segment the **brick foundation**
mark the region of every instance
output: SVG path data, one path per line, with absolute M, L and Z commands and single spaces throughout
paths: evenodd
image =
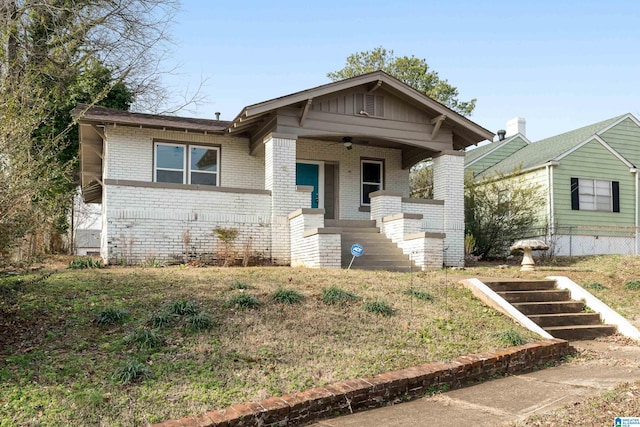
M 568 341 L 551 339 L 495 351 L 462 356 L 446 363 L 430 363 L 378 375 L 372 378 L 350 380 L 279 397 L 272 397 L 261 402 L 240 404 L 223 409 L 196 416 L 154 424 L 155 427 L 194 427 L 269 426 L 303 425 L 329 417 L 383 406 L 400 401 L 410 400 L 443 388 L 449 389 L 462 387 L 493 377 L 526 372 L 543 366 L 547 363 L 556 361 L 571 353 Z

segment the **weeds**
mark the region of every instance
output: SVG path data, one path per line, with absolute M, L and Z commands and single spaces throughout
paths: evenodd
M 507 345 L 512 346 L 517 346 L 525 344 L 527 341 L 519 332 L 512 329 L 510 329 L 503 332 L 494 335 L 500 340 Z
M 304 300 L 304 296 L 296 290 L 280 288 L 280 289 L 276 290 L 272 295 L 273 300 L 280 303 L 287 304 L 296 304 L 301 302 Z
M 414 297 L 414 298 L 426 301 L 433 301 L 434 299 L 433 295 L 425 291 L 418 290 L 414 289 L 407 289 L 404 293 L 409 296 Z
M 69 264 L 68 269 L 85 269 L 102 268 L 103 266 L 102 262 L 98 260 L 98 262 L 90 257 L 77 257 Z
M 136 329 L 132 334 L 127 337 L 126 342 L 129 343 L 135 343 L 138 348 L 156 348 L 161 346 L 165 343 L 165 338 L 160 334 L 152 330 L 146 329 Z
M 390 316 L 394 314 L 394 309 L 385 302 L 383 301 L 374 301 L 372 302 L 363 302 L 362 308 L 366 311 L 376 314 L 386 316 Z
M 128 312 L 126 310 L 119 308 L 107 308 L 106 310 L 100 311 L 96 317 L 95 321 L 97 325 L 102 326 L 106 326 L 110 325 L 121 324 L 125 321 L 128 316 Z
M 230 289 L 244 290 L 253 289 L 253 286 L 251 285 L 241 281 L 236 280 L 231 284 Z
M 326 304 L 330 305 L 345 304 L 351 302 L 358 301 L 360 298 L 354 294 L 348 292 L 340 288 L 335 286 L 331 286 L 322 290 L 322 301 Z
M 159 328 L 168 326 L 176 320 L 178 316 L 174 313 L 166 310 L 153 314 L 151 318 L 150 323 L 153 328 Z
M 197 315 L 200 311 L 198 304 L 192 301 L 184 300 L 177 300 L 170 304 L 168 308 L 169 313 L 172 313 L 178 315 Z
M 259 301 L 253 296 L 245 293 L 241 293 L 233 296 L 229 300 L 229 305 L 233 306 L 240 309 L 251 309 L 259 307 Z
M 149 367 L 145 364 L 134 359 L 130 359 L 125 365 L 117 369 L 113 376 L 113 379 L 123 384 L 126 384 L 135 381 L 137 381 L 151 377 L 151 371 Z
M 214 326 L 214 322 L 210 315 L 203 312 L 201 312 L 194 315 L 189 316 L 186 318 L 186 322 L 187 328 L 195 332 L 197 332 L 210 329 Z
M 154 268 L 158 268 L 165 267 L 165 263 L 157 258 L 153 257 L 148 259 L 145 263 L 146 268 L 147 267 Z
M 625 283 L 624 288 L 626 290 L 640 290 L 640 281 L 636 281 L 629 281 Z
M 598 282 L 592 282 L 585 285 L 584 286 L 585 289 L 596 290 L 602 290 L 607 289 L 605 286 Z

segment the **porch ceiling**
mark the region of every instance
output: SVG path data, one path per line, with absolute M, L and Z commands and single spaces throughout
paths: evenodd
M 100 203 L 102 199 L 102 184 L 103 152 L 103 134 L 101 128 L 94 125 L 86 124 L 81 124 L 79 128 L 80 138 L 81 186 L 83 199 L 85 203 Z

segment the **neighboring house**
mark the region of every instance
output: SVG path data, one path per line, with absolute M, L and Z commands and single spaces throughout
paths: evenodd
M 190 258 L 215 256 L 221 250 L 214 228 L 233 228 L 239 231 L 234 248 L 283 264 L 338 268 L 347 261 L 344 252 L 358 233 L 379 231 L 422 268 L 463 264 L 464 254 L 463 178 L 464 148 L 493 137 L 492 133 L 383 72 L 375 72 L 247 106 L 231 122 L 134 113 L 81 105 L 75 111 L 79 121 L 82 189 L 85 202 L 102 204 L 101 254 L 106 262 L 143 262 L 151 258 L 180 262 Z M 435 200 L 409 199 L 409 169 L 426 158 L 434 159 Z M 366 245 L 364 258 L 376 256 L 377 244 Z M 376 266 L 388 266 L 382 260 Z
M 640 122 L 632 114 L 625 114 L 549 138 L 529 143 L 523 135 L 515 135 L 468 152 L 465 167 L 468 171 L 472 171 L 477 180 L 489 179 L 499 174 L 523 174 L 532 182 L 539 184 L 546 196 L 546 202 L 542 209 L 543 226 L 547 228 L 546 237 L 556 255 L 581 255 L 614 253 L 627 254 L 638 254 L 639 187 L 637 166 L 640 162 Z
M 80 229 L 75 231 L 74 244 L 75 249 L 74 251 L 75 255 L 82 256 L 96 256 L 100 255 L 100 248 L 101 230 L 91 229 Z

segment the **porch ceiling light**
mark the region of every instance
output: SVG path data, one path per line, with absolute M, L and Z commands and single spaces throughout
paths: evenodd
M 348 150 L 351 150 L 353 147 L 352 137 L 348 136 L 346 136 L 342 138 L 344 147 Z

